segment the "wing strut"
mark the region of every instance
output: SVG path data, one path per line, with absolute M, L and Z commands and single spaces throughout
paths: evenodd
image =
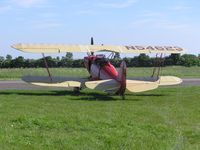
M 111 59 L 114 57 L 115 53 L 113 52 L 106 58 Z
M 162 62 L 163 53 L 161 53 L 159 61 L 159 66 L 157 74 L 157 79 L 160 75 L 161 69 L 163 61 Z
M 157 62 L 158 58 L 158 54 L 156 54 L 156 56 L 154 66 L 153 72 L 151 77 L 154 77 L 156 70 L 157 64 L 158 66 L 158 60 Z
M 45 66 L 47 70 L 49 77 L 49 78 L 52 83 L 52 78 L 51 74 L 49 70 L 48 64 L 44 54 L 43 52 L 42 55 L 44 60 Z
M 162 61 L 163 54 L 162 52 L 160 56 L 158 59 L 158 54 L 156 54 L 156 57 L 155 66 L 153 70 L 153 73 L 151 77 L 154 77 L 157 71 L 157 76 L 156 77 L 158 78 L 160 76 L 161 68 L 163 64 L 163 59 Z

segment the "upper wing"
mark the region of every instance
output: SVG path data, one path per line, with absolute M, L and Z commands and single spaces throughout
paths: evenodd
M 71 52 L 91 52 L 106 51 L 124 53 L 181 53 L 185 50 L 184 49 L 176 46 L 124 46 L 106 45 L 63 45 L 43 44 L 16 44 L 11 46 L 16 49 L 24 52 L 39 53 L 52 53 Z

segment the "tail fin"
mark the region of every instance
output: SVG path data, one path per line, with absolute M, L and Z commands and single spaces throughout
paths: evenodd
M 120 83 L 121 84 L 119 90 L 118 89 L 117 94 L 122 95 L 123 96 L 125 92 L 126 88 L 126 75 L 127 69 L 125 60 L 124 62 L 123 60 L 120 66 L 120 68 L 118 72 L 118 78 L 117 79 Z
M 123 62 L 121 63 L 120 68 L 118 72 L 118 81 L 122 82 L 120 81 L 126 81 L 126 74 L 127 70 L 126 63 L 125 61 L 121 61 Z

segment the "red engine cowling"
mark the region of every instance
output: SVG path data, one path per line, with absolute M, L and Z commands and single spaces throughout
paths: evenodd
M 85 66 L 86 67 L 88 71 L 91 75 L 93 79 L 100 79 L 98 80 L 107 79 L 116 79 L 118 77 L 118 73 L 114 66 L 105 58 L 105 55 L 99 55 L 93 56 L 94 55 L 87 57 L 84 58 L 84 62 Z

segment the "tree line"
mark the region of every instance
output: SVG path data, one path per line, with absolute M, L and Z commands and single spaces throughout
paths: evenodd
M 114 66 L 119 67 L 122 60 L 126 61 L 128 67 L 153 67 L 159 64 L 163 66 L 177 66 L 175 65 L 191 67 L 192 66 L 200 66 L 200 55 L 198 56 L 191 54 L 186 54 L 182 55 L 178 54 L 172 54 L 169 56 L 163 58 L 155 57 L 149 57 L 149 56 L 145 54 L 141 54 L 132 58 L 120 58 L 120 54 L 116 53 L 115 55 L 110 61 Z M 0 56 L 0 67 L 3 68 L 38 68 L 45 67 L 44 59 L 43 58 L 35 59 L 25 59 L 25 58 L 21 56 L 14 58 L 13 59 L 11 55 L 7 55 L 6 57 Z M 75 68 L 84 67 L 84 64 L 83 59 L 73 59 L 73 54 L 71 53 L 66 53 L 66 55 L 60 58 L 60 57 L 53 58 L 50 56 L 45 57 L 49 67 L 52 68 L 56 68 L 68 67 Z

